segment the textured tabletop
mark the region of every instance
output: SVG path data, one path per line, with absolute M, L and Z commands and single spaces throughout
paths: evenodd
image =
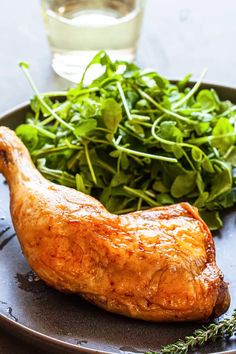
M 179 78 L 184 76 L 188 73 L 193 73 L 193 78 L 197 78 L 203 68 L 208 67 L 208 72 L 205 81 L 223 84 L 236 87 L 236 72 L 235 68 L 236 48 L 235 44 L 236 32 L 235 18 L 236 8 L 236 0 L 223 1 L 219 0 L 200 0 L 196 1 L 182 0 L 148 0 L 143 29 L 138 52 L 137 63 L 143 67 L 153 67 L 161 74 L 171 78 Z M 28 100 L 32 93 L 30 88 L 17 64 L 21 60 L 25 60 L 31 64 L 31 71 L 39 89 L 43 91 L 48 91 L 54 89 L 64 89 L 70 86 L 68 82 L 58 77 L 51 69 L 50 54 L 41 18 L 39 1 L 19 0 L 1 1 L 0 22 L 0 113 L 5 111 L 24 101 Z M 38 354 L 43 352 L 39 349 L 33 348 L 1 330 L 0 335 L 0 354 Z

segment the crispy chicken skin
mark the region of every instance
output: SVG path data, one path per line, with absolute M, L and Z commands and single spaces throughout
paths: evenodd
M 61 291 L 69 293 L 78 293 L 91 302 L 109 311 L 136 318 L 152 321 L 172 321 L 203 320 L 220 315 L 226 311 L 230 302 L 228 288 L 216 264 L 214 244 L 211 233 L 199 216 L 197 210 L 186 203 L 136 212 L 120 216 L 111 214 L 102 206 L 100 202 L 89 196 L 72 189 L 54 184 L 42 177 L 33 164 L 26 148 L 12 130 L 0 126 L 0 170 L 5 176 L 10 187 L 11 211 L 12 219 L 24 254 L 33 270 L 49 285 Z

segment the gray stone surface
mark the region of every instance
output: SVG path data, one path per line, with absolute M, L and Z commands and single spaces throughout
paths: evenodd
M 170 78 L 179 78 L 188 73 L 194 73 L 193 79 L 197 77 L 203 68 L 208 67 L 208 73 L 205 81 L 226 84 L 230 86 L 236 86 L 236 74 L 235 65 L 236 49 L 235 45 L 236 29 L 235 22 L 236 4 L 235 0 L 222 1 L 218 0 L 200 0 L 196 1 L 190 0 L 149 0 L 145 16 L 138 54 L 137 61 L 142 67 L 153 67 Z M 17 65 L 19 60 L 27 60 L 31 65 L 31 71 L 39 89 L 44 92 L 53 89 L 63 89 L 69 86 L 68 82 L 60 78 L 52 71 L 50 61 L 50 53 L 43 27 L 40 11 L 39 1 L 20 0 L 11 0 L 5 1 L 1 0 L 0 9 L 0 113 L 24 101 L 28 100 L 32 93 L 30 88 Z M 0 336 L 0 354 L 38 354 L 43 352 L 39 349 L 34 349 L 28 345 L 1 331 Z

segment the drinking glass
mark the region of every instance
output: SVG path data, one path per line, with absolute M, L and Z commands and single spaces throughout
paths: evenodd
M 144 10 L 146 0 L 42 0 L 42 10 L 46 31 L 51 49 L 52 53 L 52 65 L 55 71 L 61 76 L 75 82 L 80 80 L 82 72 L 87 64 L 94 56 L 101 49 L 105 50 L 110 57 L 115 60 L 119 60 L 134 61 Z

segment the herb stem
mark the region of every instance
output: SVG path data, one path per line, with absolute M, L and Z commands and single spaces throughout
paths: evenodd
M 131 213 L 129 212 L 134 212 L 138 209 L 134 208 L 125 208 L 127 209 L 116 210 L 115 212 L 117 215 Z
M 129 110 L 127 102 L 125 96 L 124 92 L 120 83 L 121 82 L 117 82 L 118 91 L 119 91 L 121 97 L 126 113 L 129 120 L 132 120 L 132 117 Z
M 97 164 L 105 170 L 106 170 L 114 175 L 115 175 L 117 171 L 111 166 L 105 162 L 99 159 L 97 160 Z
M 152 135 L 155 139 L 161 143 L 168 145 L 177 145 L 185 147 L 193 148 L 195 146 L 186 143 L 182 143 L 169 140 L 161 138 L 161 137 L 156 134 L 155 130 L 157 125 L 159 121 L 159 118 L 153 123 L 151 131 Z
M 173 163 L 177 163 L 177 159 L 164 156 L 159 155 L 155 155 L 138 151 L 134 150 L 118 145 L 114 138 L 113 141 L 113 143 L 117 150 L 119 150 L 127 153 L 128 154 L 139 156 L 146 158 L 148 158 L 158 160 L 165 161 Z
M 38 130 L 38 132 L 42 134 L 44 136 L 49 138 L 53 140 L 56 138 L 56 135 L 49 131 L 40 127 L 40 126 L 32 124 L 28 124 L 30 125 L 34 127 L 34 128 Z
M 60 153 L 64 151 L 71 150 L 82 150 L 80 149 L 82 148 L 78 147 L 72 145 L 72 146 L 63 145 L 65 146 L 61 146 L 49 148 L 43 148 L 39 150 L 36 150 L 32 152 L 32 156 L 39 158 L 44 157 L 50 154 L 56 154 Z
M 138 114 L 132 114 L 132 119 L 136 119 L 142 121 L 150 121 L 150 117 L 148 116 L 146 116 Z
M 67 92 L 65 91 L 51 91 L 49 92 L 42 93 L 39 95 L 42 95 L 44 97 L 65 97 L 67 96 Z
M 189 124 L 196 124 L 198 123 L 192 120 L 182 116 L 176 113 L 165 108 L 160 104 L 158 103 L 150 96 L 145 92 L 140 89 L 138 89 L 139 94 L 144 98 L 154 105 L 155 106 L 161 111 L 165 113 L 170 116 L 174 116 L 173 117 L 182 121 Z
M 200 154 L 206 157 L 206 154 L 198 147 L 191 144 L 178 142 L 167 140 L 162 138 L 156 134 L 155 130 L 157 125 L 159 121 L 158 118 L 153 124 L 151 131 L 152 135 L 155 139 L 161 143 L 168 145 L 173 145 L 177 146 L 186 147 L 192 149 L 194 148 L 199 150 Z M 195 169 L 190 159 L 186 153 L 184 152 L 186 158 L 190 165 L 193 170 L 195 170 Z
M 223 117 L 228 115 L 230 113 L 236 110 L 236 105 L 234 105 L 232 106 L 221 115 L 222 117 L 223 115 Z
M 36 96 L 44 108 L 59 122 L 68 129 L 72 131 L 74 131 L 74 129 L 71 125 L 66 122 L 55 113 L 48 105 L 43 99 L 41 94 L 39 92 L 32 78 L 29 73 L 27 64 L 23 62 L 20 62 L 19 64 L 27 78 L 30 85 L 35 93 Z
M 216 136 L 211 135 L 193 139 L 189 139 L 188 142 L 192 144 L 201 145 L 205 143 L 207 143 L 215 139 L 219 139 L 227 137 L 231 137 L 236 136 L 236 132 L 232 132 L 232 133 L 221 134 Z
M 144 142 L 144 139 L 140 136 L 134 133 L 133 129 L 132 131 L 128 126 L 128 128 L 120 124 L 119 125 L 118 127 L 121 128 L 119 129 L 126 133 L 143 142 Z
M 151 206 L 155 207 L 156 206 L 160 206 L 160 204 L 151 198 L 146 195 L 145 192 L 140 191 L 142 190 L 139 190 L 126 186 L 123 187 L 125 191 L 126 191 L 132 195 L 136 197 L 142 198 L 144 200 Z
M 38 163 L 38 168 L 44 176 L 51 180 L 56 181 L 69 187 L 75 188 L 76 187 L 75 178 L 69 174 L 65 172 L 58 170 L 50 169 L 45 166 L 45 165 Z M 38 161 L 40 161 L 39 159 Z
M 80 90 L 80 92 L 77 92 L 75 97 L 74 98 L 76 97 L 77 98 L 79 97 L 90 93 L 99 91 L 101 89 L 98 87 L 93 87 L 89 88 L 85 88 Z M 70 92 L 69 93 L 70 95 Z
M 89 169 L 91 174 L 92 179 L 95 185 L 97 184 L 97 182 L 96 175 L 95 175 L 93 167 L 91 161 L 88 149 L 88 145 L 86 143 L 84 146 L 86 159 L 88 164 Z
M 205 77 L 207 71 L 206 67 L 202 72 L 199 78 L 195 84 L 189 92 L 179 101 L 172 105 L 173 109 L 179 108 L 181 106 L 185 103 L 196 93 L 200 86 L 204 77 Z
M 70 106 L 71 105 L 70 102 L 66 101 L 67 102 L 64 102 L 60 105 L 54 109 L 55 114 L 56 113 L 59 112 L 64 109 Z M 46 125 L 50 123 L 54 120 L 54 117 L 50 116 L 49 117 L 45 119 L 40 122 L 40 125 Z

